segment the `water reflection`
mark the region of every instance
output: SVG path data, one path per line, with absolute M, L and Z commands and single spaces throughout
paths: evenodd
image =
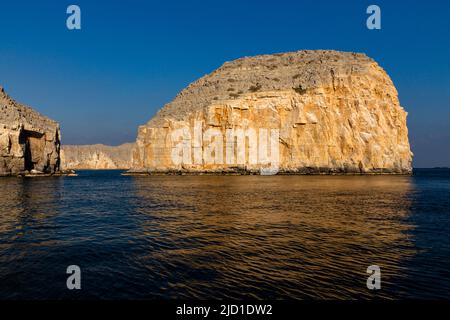
M 136 196 L 136 209 L 143 216 L 142 233 L 150 240 L 149 255 L 141 257 L 143 265 L 148 261 L 160 260 L 162 264 L 152 265 L 153 272 L 165 274 L 170 279 L 166 289 L 173 296 L 204 298 L 213 297 L 240 298 L 244 297 L 293 298 L 352 298 L 373 296 L 365 287 L 367 266 L 377 264 L 383 269 L 383 285 L 387 286 L 401 276 L 401 262 L 415 254 L 412 242 L 408 238 L 408 231 L 413 227 L 406 222 L 411 202 L 408 196 L 413 188 L 410 177 L 296 177 L 292 176 L 252 177 L 231 176 L 227 177 L 213 177 L 209 176 L 163 177 L 156 176 L 133 179 Z M 376 296 L 394 297 L 396 290 L 384 290 Z M 175 270 L 175 274 L 166 270 Z
M 417 226 L 431 225 L 427 217 L 417 221 L 418 203 L 425 203 L 417 189 L 428 185 L 413 177 L 389 176 L 358 177 L 326 176 L 321 177 L 295 176 L 173 176 L 125 177 L 114 171 L 85 172 L 75 177 L 47 179 L 0 179 L 2 194 L 0 205 L 0 299 L 30 298 L 34 299 L 57 298 L 83 299 L 88 298 L 313 298 L 381 298 L 414 297 L 429 294 L 434 298 L 448 294 L 437 284 L 446 282 L 436 276 L 436 269 L 430 268 L 445 260 L 447 249 L 427 255 L 420 253 L 416 243 L 435 233 L 416 233 Z M 83 273 L 83 290 L 77 292 L 66 290 L 66 267 L 71 264 L 79 264 Z M 366 289 L 367 266 L 377 264 L 382 269 L 382 290 L 375 292 Z M 438 181 L 441 185 L 430 185 L 447 191 L 448 180 Z M 433 283 L 428 290 L 420 279 Z M 422 285 L 422 291 L 415 291 L 417 282 Z M 433 260 L 435 256 L 440 257 L 439 263 Z M 448 216 L 448 208 L 442 211 Z M 418 211 L 426 212 L 425 206 Z

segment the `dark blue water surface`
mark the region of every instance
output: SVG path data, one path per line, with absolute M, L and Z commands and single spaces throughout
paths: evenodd
M 68 299 L 241 298 L 349 299 L 368 298 L 450 298 L 450 170 L 423 170 L 415 170 L 415 176 L 155 176 L 139 177 L 121 176 L 121 171 L 80 171 L 77 177 L 28 178 L 1 178 L 0 183 L 0 299 Z M 77 264 L 81 269 L 82 290 L 68 290 L 66 286 L 66 267 Z M 367 268 L 370 264 L 381 267 L 381 290 L 371 291 L 366 288 Z

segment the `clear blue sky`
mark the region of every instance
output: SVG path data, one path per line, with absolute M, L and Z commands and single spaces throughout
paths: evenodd
M 161 106 L 168 102 L 187 84 L 220 66 L 223 62 L 244 56 L 304 49 L 333 49 L 347 51 L 364 52 L 380 63 L 392 78 L 398 89 L 401 103 L 409 113 L 408 122 L 416 167 L 450 166 L 450 1 L 443 0 L 411 1 L 319 1 L 256 0 L 198 1 L 87 1 L 83 0 L 63 1 L 12 1 L 0 0 L 0 84 L 17 100 L 60 122 L 64 144 L 83 144 L 102 143 L 114 145 L 135 140 L 137 127 L 150 119 Z M 66 7 L 71 4 L 80 5 L 82 12 L 82 31 L 69 31 L 66 27 Z M 371 31 L 366 28 L 366 7 L 371 4 L 380 5 L 382 12 L 382 31 Z

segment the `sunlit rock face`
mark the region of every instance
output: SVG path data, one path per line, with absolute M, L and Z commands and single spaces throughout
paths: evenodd
M 61 149 L 61 167 L 64 169 L 88 169 L 92 170 L 101 169 L 127 169 L 131 168 L 132 154 L 134 143 L 127 143 L 117 146 L 109 146 L 100 144 L 90 145 L 63 145 Z
M 0 176 L 16 175 L 26 173 L 38 174 L 41 173 L 51 174 L 59 172 L 60 158 L 60 129 L 58 123 L 48 118 L 41 115 L 32 109 L 16 102 L 5 93 L 2 87 L 0 87 Z
M 402 174 L 411 172 L 412 154 L 410 150 L 406 120 L 407 114 L 400 105 L 397 92 L 390 78 L 377 63 L 363 54 L 329 51 L 301 51 L 288 53 L 242 58 L 225 64 L 215 71 L 192 83 L 145 125 L 140 127 L 133 155 L 133 173 L 177 172 L 182 173 L 260 173 L 266 168 L 275 169 L 274 173 L 362 173 L 391 173 Z

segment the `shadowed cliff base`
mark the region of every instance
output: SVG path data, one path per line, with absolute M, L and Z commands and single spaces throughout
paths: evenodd
M 327 168 L 301 168 L 297 170 L 282 171 L 278 171 L 271 173 L 269 169 L 268 173 L 261 172 L 261 170 L 250 170 L 243 168 L 229 168 L 228 170 L 218 171 L 202 171 L 180 170 L 167 170 L 163 171 L 147 170 L 135 170 L 131 169 L 121 174 L 124 175 L 134 176 L 159 175 L 185 175 L 189 176 L 204 175 L 248 175 L 325 175 L 346 175 L 350 176 L 365 175 L 411 175 L 413 174 L 412 170 L 388 170 L 383 168 L 375 169 L 370 172 L 363 172 L 356 170 L 352 171 L 348 170 L 340 171 Z

